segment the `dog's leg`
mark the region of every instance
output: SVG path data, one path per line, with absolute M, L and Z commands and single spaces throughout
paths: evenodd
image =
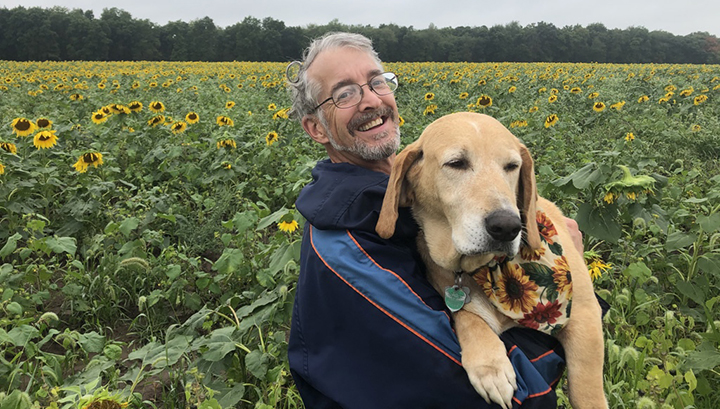
M 573 275 L 573 294 L 572 315 L 566 327 L 557 335 L 564 348 L 566 357 L 569 388 L 569 398 L 573 409 L 604 409 L 608 407 L 603 388 L 603 374 L 604 350 L 601 310 L 592 289 L 592 284 L 589 276 L 578 277 L 585 271 L 579 270 L 579 274 Z
M 516 388 L 516 375 L 508 357 L 504 344 L 485 321 L 477 315 L 468 311 L 460 310 L 455 315 L 455 326 L 462 353 L 462 363 L 474 388 L 488 403 L 492 401 L 507 409 L 511 408 L 513 395 Z

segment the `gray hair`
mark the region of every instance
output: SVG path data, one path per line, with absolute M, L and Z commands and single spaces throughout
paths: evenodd
M 296 119 L 300 119 L 309 114 L 317 104 L 317 97 L 321 90 L 321 84 L 308 77 L 307 71 L 314 60 L 320 53 L 327 50 L 348 47 L 367 52 L 375 61 L 380 69 L 382 69 L 382 63 L 377 53 L 373 48 L 371 40 L 361 34 L 342 32 L 329 32 L 313 41 L 305 51 L 303 55 L 302 61 L 290 63 L 299 65 L 299 69 L 296 75 L 291 78 L 290 74 L 287 75 L 287 80 L 291 93 L 292 106 L 289 114 Z M 288 65 L 288 74 L 291 69 Z

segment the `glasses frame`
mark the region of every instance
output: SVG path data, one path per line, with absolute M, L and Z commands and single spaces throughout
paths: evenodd
M 331 100 L 335 106 L 339 109 L 346 109 L 354 107 L 360 104 L 364 95 L 363 87 L 367 85 L 370 90 L 374 93 L 379 96 L 384 96 L 388 95 L 393 94 L 399 85 L 398 78 L 396 74 L 392 72 L 384 72 L 373 76 L 367 83 L 363 84 L 346 84 L 349 85 L 357 85 L 360 90 L 360 96 L 359 100 L 355 103 L 350 105 L 340 106 L 336 103 L 332 96 L 326 99 L 313 108 L 310 112 L 314 112 L 323 105 Z M 379 77 L 383 77 L 387 80 L 389 75 L 391 75 L 391 81 L 393 81 L 397 84 L 396 88 L 386 93 L 380 93 L 372 87 L 371 83 L 375 78 Z

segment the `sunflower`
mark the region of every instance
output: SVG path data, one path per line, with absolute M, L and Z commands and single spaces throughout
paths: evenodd
M 680 96 L 685 97 L 689 96 L 694 92 L 694 88 L 692 87 L 689 88 L 684 90 L 680 92 Z
M 548 128 L 555 125 L 557 123 L 559 119 L 557 115 L 555 114 L 550 114 L 546 119 L 544 125 L 545 128 Z
M 558 98 L 557 95 L 553 94 L 548 97 L 548 101 L 549 103 L 553 103 L 557 101 Z
M 426 116 L 430 114 L 435 114 L 435 112 L 438 107 L 436 104 L 431 104 L 427 106 L 423 112 L 423 115 Z
M 517 313 L 518 312 L 528 313 L 538 303 L 538 297 L 536 293 L 538 288 L 537 284 L 528 277 L 520 265 L 512 263 L 507 263 L 502 265 L 503 272 L 500 278 L 496 283 L 498 288 L 495 292 L 499 303 L 503 304 L 507 309 Z
M 569 295 L 572 290 L 572 280 L 568 263 L 565 256 L 561 256 L 555 259 L 555 266 L 552 267 L 553 273 L 553 280 L 557 286 L 558 293 L 563 293 L 567 292 Z
M 128 103 L 128 108 L 133 112 L 141 112 L 143 107 L 143 105 L 141 102 L 137 101 L 132 101 L 129 105 Z
M 629 142 L 633 141 L 635 138 L 634 134 L 632 132 L 628 132 L 627 134 L 626 132 L 625 139 L 628 143 Z
M 218 149 L 225 148 L 230 148 L 234 149 L 236 148 L 236 144 L 235 140 L 231 139 L 225 139 L 217 142 L 216 145 Z
M 405 123 L 405 121 L 403 117 L 401 116 L 399 116 L 398 122 L 398 126 L 403 126 Z
M 218 116 L 216 119 L 216 123 L 220 126 L 234 126 L 234 121 L 230 118 L 226 116 Z
M 464 99 L 468 98 L 469 94 L 470 93 L 464 92 L 463 92 L 459 94 L 458 98 L 460 99 Z
M 3 164 L 1 162 L 0 165 L 0 175 L 4 174 L 5 172 L 5 168 Z
M 46 118 L 40 118 L 36 121 L 36 125 L 38 129 L 48 129 L 52 127 L 53 122 L 50 120 Z
M 148 120 L 148 125 L 152 127 L 154 127 L 159 124 L 161 124 L 165 122 L 165 116 L 163 115 L 157 115 Z
M 107 116 L 112 115 L 113 112 L 109 105 L 108 106 L 104 106 L 99 110 Z
M 277 133 L 278 132 L 272 131 L 267 134 L 265 139 L 266 141 L 267 146 L 271 146 L 273 143 L 277 142 L 279 137 Z
M 108 119 L 109 115 L 106 114 L 102 111 L 101 110 L 94 112 L 92 115 L 92 121 L 96 124 L 100 124 L 104 122 Z
M 618 195 L 613 192 L 609 191 L 608 191 L 604 197 L 603 199 L 606 203 L 610 204 L 614 203 L 617 198 L 618 198 Z
M 431 92 L 429 92 L 425 94 L 424 99 L 427 101 L 433 100 L 435 98 L 435 94 Z
M 98 166 L 103 164 L 102 153 L 95 151 L 87 152 L 80 156 L 77 161 L 73 166 L 79 173 L 83 173 L 87 171 L 87 168 L 91 165 L 97 168 Z
M 175 134 L 181 133 L 185 131 L 187 127 L 187 123 L 182 121 L 176 121 L 178 122 L 174 122 L 171 126 L 171 131 Z
M 476 105 L 481 108 L 487 108 L 491 106 L 493 102 L 491 97 L 486 95 L 482 95 L 476 100 Z
M 611 105 L 610 108 L 613 109 L 620 111 L 624 106 L 626 102 L 625 101 L 621 101 Z
M 294 232 L 299 226 L 297 222 L 298 221 L 292 220 L 293 221 L 289 222 L 282 221 L 277 224 L 278 229 L 285 232 L 290 233 Z
M 605 108 L 606 107 L 604 103 L 602 102 L 596 102 L 593 106 L 593 110 L 596 112 L 602 112 Z
M 234 101 L 227 101 L 225 105 L 226 110 L 227 109 L 230 109 L 234 107 L 236 104 Z
M 13 129 L 12 133 L 14 133 L 18 136 L 22 137 L 27 136 L 33 133 L 36 129 L 36 125 L 31 121 L 23 117 L 19 117 L 14 119 L 11 125 L 12 129 Z
M 697 96 L 696 96 L 693 101 L 693 104 L 696 105 L 700 105 L 700 104 L 705 102 L 708 98 L 706 95 L 702 94 Z
M 574 88 L 570 89 L 570 92 L 574 94 L 578 94 L 582 92 L 582 89 L 578 87 L 572 87 Z
M 694 124 L 693 126 L 692 124 L 691 131 L 694 132 L 698 132 L 702 129 L 700 125 L 696 124 Z
M 149 104 L 149 108 L 151 112 L 156 113 L 162 112 L 166 109 L 163 103 L 159 101 L 153 101 Z
M 516 92 L 517 89 L 516 86 L 511 86 L 508 90 L 509 93 L 513 93 Z
M 594 281 L 602 276 L 604 272 L 608 271 L 613 265 L 609 263 L 605 263 L 599 258 L 593 258 L 592 262 L 589 263 L 588 268 L 589 273 L 591 276 L 592 281 Z
M 185 119 L 188 124 L 194 124 L 198 122 L 199 121 L 199 117 L 197 113 L 193 112 L 190 112 L 186 115 Z
M 17 152 L 17 148 L 15 144 L 8 142 L 0 142 L 0 149 L 2 149 L 12 154 L 16 154 Z
M 131 111 L 128 106 L 123 105 L 119 104 L 112 104 L 108 106 L 110 110 L 113 114 L 129 114 Z
M 638 103 L 642 103 L 645 102 L 649 100 L 649 96 L 645 95 L 641 96 L 638 100 Z
M 535 106 L 531 107 L 528 111 L 528 113 L 532 113 L 537 112 L 539 108 L 537 107 L 539 106 Z
M 53 146 L 57 143 L 57 135 L 55 135 L 56 130 L 44 130 L 37 133 L 34 137 L 33 144 L 38 149 L 45 149 L 49 148 Z
M 598 92 L 594 92 L 588 95 L 588 99 L 594 99 L 598 97 L 599 95 L 599 93 Z
M 558 232 L 553 223 L 546 213 L 537 210 L 536 217 L 536 221 L 538 225 L 539 233 L 544 241 L 550 245 L 553 245 L 554 243 L 553 237 L 557 236 Z
M 271 111 L 273 111 L 277 109 L 276 105 L 273 103 L 272 103 L 268 105 L 267 109 Z

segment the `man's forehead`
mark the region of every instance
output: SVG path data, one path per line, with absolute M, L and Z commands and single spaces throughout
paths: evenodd
M 382 72 L 376 60 L 368 52 L 350 47 L 343 47 L 326 50 L 319 53 L 308 72 L 314 78 L 332 86 L 338 83 L 350 81 L 354 81 L 356 77 L 368 78 Z

